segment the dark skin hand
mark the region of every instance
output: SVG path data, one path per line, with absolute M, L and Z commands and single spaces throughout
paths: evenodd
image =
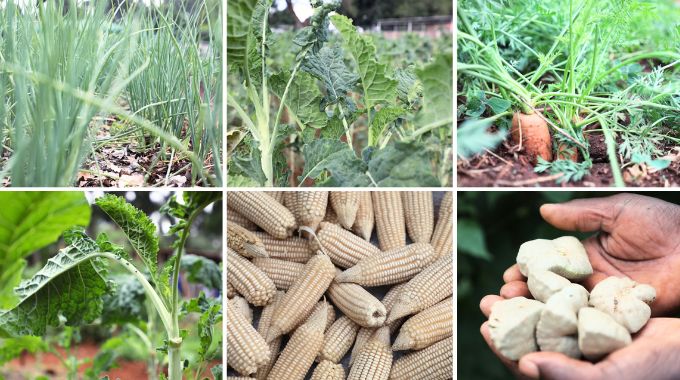
M 653 316 L 666 315 L 680 308 L 680 206 L 649 197 L 630 194 L 620 194 L 611 197 L 571 201 L 563 204 L 545 205 L 540 208 L 541 215 L 548 223 L 562 230 L 599 233 L 583 241 L 595 273 L 582 283 L 589 290 L 597 283 L 610 276 L 629 277 L 638 282 L 653 285 L 657 292 L 657 298 L 651 306 Z M 487 323 L 482 324 L 481 331 L 488 344 L 505 364 L 520 378 L 571 379 L 680 379 L 680 319 L 652 318 L 644 328 L 634 336 L 634 343 L 612 354 L 595 364 L 570 358 L 559 353 L 539 352 L 526 355 L 518 362 L 510 361 L 501 357 L 495 350 L 490 339 Z M 525 278 L 521 275 L 518 266 L 514 265 L 503 274 L 505 284 L 500 291 L 500 296 L 490 295 L 483 298 L 480 304 L 483 313 L 488 317 L 493 304 L 499 300 L 521 296 L 530 297 Z

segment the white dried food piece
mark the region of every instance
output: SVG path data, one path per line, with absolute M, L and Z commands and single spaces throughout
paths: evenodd
M 495 347 L 502 355 L 511 360 L 517 360 L 526 354 L 537 351 L 535 333 L 537 324 L 544 306 L 541 302 L 523 297 L 517 297 L 509 300 L 498 301 L 493 305 L 489 319 L 489 327 L 490 335 Z
M 527 277 L 538 271 L 550 271 L 570 280 L 581 280 L 592 274 L 592 267 L 590 263 L 584 247 L 577 238 L 569 236 L 565 236 L 552 240 L 538 239 L 526 242 L 521 245 L 516 260 L 523 275 Z
M 571 284 L 569 280 L 559 275 L 549 271 L 535 271 L 529 277 L 527 283 L 528 289 L 534 298 L 542 302 L 546 302 L 550 297 Z
M 578 321 L 577 314 L 580 309 L 587 306 L 588 302 L 588 292 L 584 287 L 578 284 L 570 284 L 551 296 L 547 301 L 539 319 L 536 330 L 536 337 L 538 345 L 541 351 L 545 351 L 560 352 L 573 358 L 578 358 L 582 355 L 578 345 L 577 331 L 578 333 Z
M 597 309 L 590 307 L 581 308 L 578 314 L 578 340 L 579 348 L 586 358 L 592 360 L 596 360 L 614 351 L 624 347 L 632 342 L 631 335 L 624 327 L 619 324 L 609 315 Z
M 609 277 L 596 285 L 592 290 L 590 300 L 590 305 L 607 314 L 624 327 L 631 333 L 635 333 L 641 329 L 647 322 L 651 315 L 651 310 L 649 306 L 656 298 L 656 291 L 652 286 L 644 284 L 640 284 L 626 277 L 621 278 L 617 277 Z

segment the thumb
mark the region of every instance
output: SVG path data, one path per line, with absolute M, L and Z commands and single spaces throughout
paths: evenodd
M 545 379 L 550 380 L 554 379 L 565 380 L 578 380 L 594 378 L 597 368 L 591 363 L 571 358 L 563 354 L 554 352 L 536 352 L 523 356 L 519 362 L 519 370 L 521 374 L 532 379 Z
M 569 231 L 592 232 L 601 230 L 609 233 L 613 227 L 618 211 L 624 203 L 619 195 L 605 198 L 583 199 L 574 200 L 560 204 L 544 204 L 540 209 L 541 215 L 545 221 L 559 229 Z

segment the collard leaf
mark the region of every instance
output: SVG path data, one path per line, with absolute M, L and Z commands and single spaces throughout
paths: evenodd
M 146 295 L 144 289 L 138 279 L 134 276 L 130 274 L 118 274 L 110 277 L 114 286 L 112 290 L 104 296 L 104 306 L 102 314 L 102 322 L 106 324 L 114 324 L 134 323 L 134 322 L 147 319 L 147 311 L 145 305 Z
M 457 128 L 457 154 L 465 158 L 470 157 L 487 149 L 493 149 L 505 139 L 507 133 L 503 130 L 496 133 L 488 133 L 491 122 L 484 120 L 467 120 Z
M 155 225 L 145 213 L 126 202 L 124 198 L 116 196 L 110 194 L 106 194 L 96 200 L 96 204 L 123 230 L 131 245 L 140 257 L 155 282 L 157 278 L 158 266 L 157 256 L 159 249 L 159 242 Z
M 222 379 L 223 375 L 223 368 L 221 364 L 220 364 L 211 368 L 211 372 L 213 375 L 214 379 Z
M 386 127 L 404 115 L 406 111 L 400 107 L 391 106 L 381 108 L 373 117 L 371 120 L 371 124 L 369 128 L 369 145 L 374 146 L 383 134 Z
M 399 69 L 395 71 L 395 78 L 397 81 L 397 90 L 398 96 L 405 104 L 413 104 L 422 94 L 422 86 L 414 70 L 410 67 L 405 69 Z
M 262 186 L 263 186 L 266 181 L 266 176 L 263 171 L 262 168 L 261 156 L 260 151 L 256 143 L 253 143 L 251 151 L 249 156 L 245 156 L 240 154 L 235 154 L 232 156 L 231 165 L 235 166 L 238 172 L 230 174 L 242 174 L 246 177 Z M 237 186 L 235 185 L 230 183 L 230 186 Z
M 20 299 L 19 305 L 0 315 L 0 337 L 14 337 L 26 335 L 44 336 L 48 326 L 57 326 L 61 324 L 60 318 L 64 318 L 66 326 L 78 326 L 91 322 L 100 316 L 103 306 L 103 296 L 108 290 L 108 286 L 103 276 L 103 264 L 97 260 L 98 248 L 96 242 L 88 238 L 81 232 L 74 231 L 66 236 L 69 246 L 59 251 L 57 255 L 49 259 L 46 265 L 31 278 L 22 282 L 15 290 Z
M 242 66 L 246 63 L 247 50 L 253 12 L 257 3 L 252 0 L 231 0 L 227 2 L 227 21 L 226 25 L 227 33 L 227 60 L 231 66 Z
M 326 41 L 328 41 L 328 29 L 329 25 L 328 14 L 336 10 L 340 7 L 340 0 L 325 1 L 312 2 L 313 12 L 309 20 L 309 26 L 302 28 L 295 36 L 293 42 L 296 45 L 298 54 L 303 51 L 308 50 L 314 53 L 318 52 Z
M 39 337 L 29 336 L 23 336 L 21 337 L 4 339 L 0 339 L 0 365 L 20 356 L 23 352 L 34 353 L 47 350 L 48 348 L 47 344 Z
M 326 95 L 321 106 L 323 108 L 328 105 L 335 104 L 348 97 L 348 93 L 353 89 L 358 79 L 358 77 L 349 70 L 345 64 L 342 50 L 338 47 L 332 48 L 328 47 L 324 47 L 317 53 L 308 55 L 302 66 L 302 70 L 311 74 L 322 82 L 326 91 Z
M 379 187 L 439 187 L 441 184 L 433 171 L 430 155 L 422 144 L 415 142 L 396 142 L 383 149 L 375 151 L 371 156 L 368 166 L 370 174 Z
M 328 118 L 325 113 L 321 110 L 320 106 L 323 100 L 323 96 L 320 91 L 314 78 L 310 74 L 303 72 L 299 72 L 289 88 L 285 103 L 289 113 L 301 127 L 304 131 L 304 127 L 322 128 L 326 125 Z M 290 78 L 289 73 L 280 73 L 270 77 L 270 84 L 274 93 L 280 98 L 283 96 L 287 84 Z
M 187 278 L 190 282 L 204 285 L 209 288 L 214 289 L 221 289 L 222 285 L 222 275 L 220 267 L 213 261 L 207 258 L 201 256 L 186 254 L 181 257 L 181 269 L 186 272 Z
M 355 156 L 353 151 L 344 143 L 340 141 L 323 139 L 319 139 L 312 142 L 304 147 L 303 152 L 305 163 L 305 169 L 300 180 L 307 178 L 317 179 L 326 169 L 331 173 L 334 183 L 338 186 L 344 186 L 365 187 L 370 185 L 370 180 L 365 174 L 367 169 L 366 164 Z
M 452 55 L 448 54 L 438 54 L 432 62 L 422 68 L 417 70 L 417 74 L 423 86 L 423 110 L 421 111 L 422 117 L 419 124 L 423 125 L 446 119 L 453 118 L 453 72 Z
M 349 50 L 359 69 L 366 107 L 371 108 L 380 103 L 393 103 L 396 99 L 397 81 L 391 78 L 388 74 L 388 68 L 386 64 L 379 63 L 377 59 L 377 49 L 370 36 L 361 34 L 357 30 L 352 23 L 352 20 L 342 15 L 335 14 L 330 17 L 333 24 L 338 30 L 343 38 L 345 48 Z

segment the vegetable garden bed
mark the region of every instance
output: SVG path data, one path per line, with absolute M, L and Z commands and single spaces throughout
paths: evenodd
M 659 0 L 648 2 L 575 0 L 547 3 L 528 0 L 514 2 L 508 7 L 504 2 L 467 0 L 458 3 L 458 184 L 465 186 L 678 186 L 680 181 L 680 36 L 677 25 L 680 20 L 680 7 L 675 1 Z

